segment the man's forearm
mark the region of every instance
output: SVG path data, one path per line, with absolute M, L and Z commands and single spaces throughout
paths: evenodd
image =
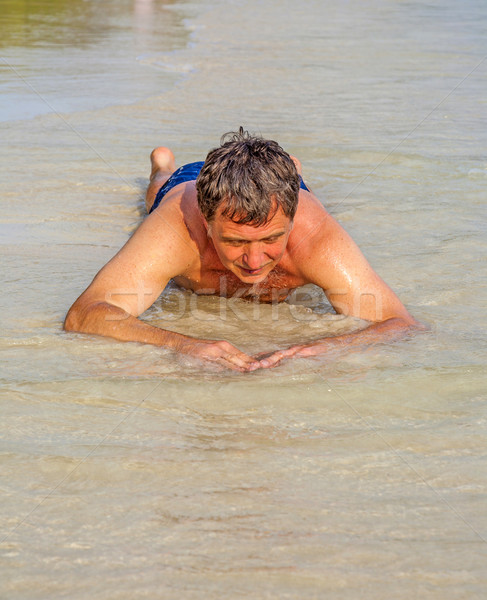
M 409 331 L 421 327 L 416 323 L 409 323 L 400 318 L 392 318 L 382 322 L 373 323 L 364 329 L 347 334 L 343 334 L 335 337 L 326 338 L 322 341 L 331 343 L 337 346 L 360 346 L 383 342 L 391 341 L 400 337 Z
M 228 368 L 243 372 L 250 371 L 260 368 L 259 361 L 244 353 L 228 342 L 223 340 L 204 340 L 195 338 L 155 327 L 143 322 L 120 308 L 105 302 L 96 302 L 85 306 L 75 303 L 68 313 L 64 325 L 64 330 L 76 332 L 106 336 L 122 341 L 130 341 L 155 345 L 166 348 L 204 360 L 216 362 Z
M 282 359 L 294 357 L 306 357 L 315 356 L 336 350 L 347 350 L 351 348 L 363 348 L 378 343 L 392 341 L 414 330 L 424 330 L 423 326 L 415 321 L 409 321 L 399 318 L 392 318 L 385 321 L 371 324 L 365 329 L 348 334 L 339 335 L 334 337 L 327 337 L 305 345 L 299 345 L 293 346 L 285 350 L 280 350 L 260 360 L 261 366 L 265 368 L 272 367 L 279 363 Z
M 422 325 L 415 321 L 409 322 L 401 318 L 392 318 L 382 322 L 373 323 L 364 329 L 352 333 L 339 335 L 334 337 L 327 337 L 302 347 L 302 349 L 296 352 L 295 356 L 309 356 L 317 354 L 325 353 L 329 350 L 336 349 L 359 347 L 364 347 L 378 343 L 389 342 L 395 340 L 412 331 L 425 329 Z
M 130 341 L 151 344 L 177 350 L 181 343 L 189 339 L 187 336 L 152 326 L 131 315 L 121 308 L 105 302 L 98 302 L 82 307 L 75 304 L 68 313 L 63 326 L 66 331 L 99 335 L 113 338 L 122 341 Z

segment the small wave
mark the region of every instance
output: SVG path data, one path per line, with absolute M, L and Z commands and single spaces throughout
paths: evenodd
M 159 68 L 171 73 L 189 74 L 195 71 L 196 67 L 191 63 L 183 61 L 179 61 L 175 54 L 165 55 L 155 54 L 157 55 L 142 55 L 136 58 L 140 64 L 156 68 Z

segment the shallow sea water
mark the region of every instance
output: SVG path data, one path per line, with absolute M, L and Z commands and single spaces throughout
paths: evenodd
M 259 598 L 481 599 L 487 595 L 487 452 L 485 283 L 487 147 L 485 3 L 479 0 L 449 1 L 215 1 L 91 0 L 5 0 L 0 14 L 1 252 L 1 490 L 0 597 L 12 599 Z M 180 164 L 202 158 L 224 132 L 242 125 L 276 140 L 303 161 L 305 180 L 356 240 L 376 270 L 396 290 L 411 312 L 431 328 L 426 334 L 361 351 L 284 363 L 275 369 L 243 375 L 220 370 L 151 347 L 63 333 L 60 326 L 69 305 L 142 220 L 149 151 L 160 143 L 172 147 Z M 195 297 L 170 286 L 143 318 L 156 324 L 198 336 L 225 337 L 246 351 L 258 353 L 365 325 L 335 316 L 318 290 L 310 287 L 279 308 Z

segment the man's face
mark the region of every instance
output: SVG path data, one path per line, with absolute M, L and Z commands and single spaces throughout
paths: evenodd
M 254 284 L 263 281 L 280 260 L 284 254 L 293 222 L 285 215 L 280 207 L 273 217 L 265 225 L 257 226 L 245 224 L 239 224 L 221 215 L 219 210 L 208 226 L 208 236 L 212 241 L 216 251 L 224 267 L 236 275 L 242 282 Z

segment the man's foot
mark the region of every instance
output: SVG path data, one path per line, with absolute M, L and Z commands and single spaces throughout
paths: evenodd
M 295 164 L 298 174 L 302 176 L 302 166 L 300 160 L 295 157 L 291 155 L 290 156 L 291 160 L 292 159 Z
M 150 155 L 151 165 L 151 171 L 150 180 L 152 181 L 156 176 L 161 175 L 166 176 L 172 174 L 176 169 L 175 158 L 171 150 L 166 147 L 158 147 L 153 150 Z
M 150 181 L 147 189 L 145 202 L 147 212 L 149 212 L 154 202 L 157 193 L 162 186 L 176 169 L 175 159 L 171 149 L 164 147 L 158 147 L 153 150 L 150 155 L 151 165 L 151 170 Z

